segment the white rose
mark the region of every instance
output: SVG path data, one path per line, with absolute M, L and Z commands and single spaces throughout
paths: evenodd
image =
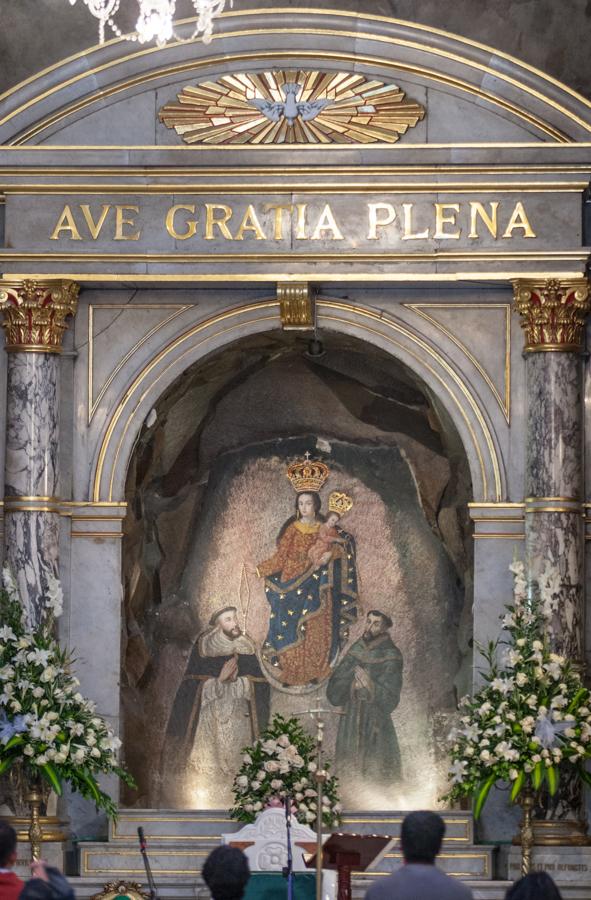
M 528 679 L 526 674 L 522 672 L 520 672 L 516 674 L 515 679 L 517 686 L 521 687 L 525 685 L 527 683 Z
M 264 763 L 264 769 L 268 772 L 272 773 L 274 772 L 278 772 L 280 768 L 280 764 L 276 761 L 270 760 Z
M 511 768 L 509 771 L 509 779 L 513 781 L 517 779 L 518 775 L 518 770 Z
M 43 754 L 42 754 L 35 758 L 35 763 L 40 766 L 46 765 L 48 761 L 47 756 Z
M 260 784 L 258 781 L 254 780 L 251 784 L 251 788 L 255 791 L 259 789 L 260 788 Z
M 274 790 L 278 790 L 283 786 L 283 782 L 279 779 L 273 779 L 271 782 L 271 788 Z
M 282 747 L 286 748 L 290 746 L 290 740 L 288 736 L 289 735 L 283 734 L 277 740 L 277 744 Z
M 258 811 L 262 809 L 262 802 L 260 801 L 256 801 L 253 805 L 253 807 L 254 811 Z
M 311 822 L 315 820 L 316 816 L 315 817 L 315 813 L 308 811 L 305 814 L 305 818 L 307 822 Z
M 302 801 L 304 797 L 303 793 L 302 793 L 298 791 L 295 795 L 295 799 L 297 802 L 301 802 Z
M 250 755 L 251 754 L 245 753 L 242 758 L 244 763 L 248 764 L 248 765 L 252 763 L 252 759 Z
M 521 647 L 525 646 L 526 642 L 526 639 L 524 638 L 520 638 L 516 641 L 516 645 L 519 647 Z M 514 771 L 516 770 L 511 770 Z
M 246 788 L 248 785 L 248 778 L 244 775 L 242 775 L 237 777 L 236 782 L 237 786 L 242 788 Z
M 100 758 L 101 754 L 99 749 L 96 747 L 92 747 L 91 752 L 90 750 L 90 755 L 95 758 Z
M 24 754 L 30 757 L 34 755 L 34 748 L 30 745 L 26 745 L 23 750 Z

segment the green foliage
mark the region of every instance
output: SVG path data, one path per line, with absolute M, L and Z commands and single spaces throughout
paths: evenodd
M 525 579 L 523 563 L 515 562 L 511 567 L 514 577 L 514 604 L 506 607 L 503 625 L 506 636 L 478 648 L 486 664 L 480 676 L 485 685 L 471 697 L 462 698 L 460 724 L 450 735 L 451 746 L 450 789 L 444 800 L 453 801 L 470 796 L 475 799 L 474 815 L 478 818 L 494 783 L 510 783 L 510 800 L 516 803 L 525 787 L 537 791 L 546 785 L 551 795 L 558 791 L 561 772 L 573 772 L 590 785 L 591 778 L 584 767 L 591 754 L 591 725 L 590 692 L 582 683 L 580 674 L 566 658 L 551 649 L 552 618 L 560 600 L 560 581 L 553 569 L 546 569 L 536 590 L 531 590 Z
M 27 624 L 14 582 L 5 570 L 4 579 L 10 590 L 0 590 L 0 750 L 0 775 L 17 763 L 23 768 L 25 777 L 32 781 L 42 778 L 60 796 L 65 782 L 113 818 L 117 815 L 116 806 L 108 795 L 100 789 L 96 778 L 101 774 L 115 774 L 130 786 L 135 786 L 132 777 L 117 761 L 117 751 L 120 743 L 101 716 L 96 714 L 94 704 L 79 693 L 79 682 L 72 673 L 71 659 L 54 637 L 54 615 L 61 607 L 61 589 L 55 580 L 53 602 L 40 625 L 32 629 Z

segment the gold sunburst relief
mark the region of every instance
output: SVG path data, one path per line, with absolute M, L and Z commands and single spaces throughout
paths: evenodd
M 418 103 L 405 98 L 405 93 L 396 85 L 355 73 L 300 70 L 284 70 L 231 74 L 183 88 L 177 96 L 178 103 L 169 104 L 160 109 L 159 118 L 168 128 L 174 128 L 186 143 L 216 144 L 369 144 L 378 142 L 393 143 L 425 116 L 425 108 Z

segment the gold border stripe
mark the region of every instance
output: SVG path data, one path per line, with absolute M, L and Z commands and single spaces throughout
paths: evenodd
M 110 419 L 101 443 L 93 481 L 93 497 L 98 500 L 102 492 L 102 483 L 107 453 L 115 430 L 123 414 L 124 408 L 153 369 L 170 353 L 184 343 L 210 327 L 237 316 L 279 308 L 275 300 L 253 304 L 221 313 L 196 325 L 175 339 L 158 353 L 138 374 Z M 407 327 L 379 314 L 347 304 L 342 304 L 334 301 L 322 300 L 318 306 L 336 312 L 349 311 L 360 317 L 373 320 L 405 336 L 440 364 L 466 398 L 482 430 L 491 460 L 494 476 L 494 488 L 496 499 L 500 499 L 502 489 L 499 462 L 490 432 L 476 401 L 456 371 L 426 342 L 409 331 Z M 455 403 L 472 438 L 480 467 L 484 496 L 488 493 L 486 470 L 478 441 L 466 413 L 446 382 L 421 356 L 385 334 L 360 323 L 322 313 L 322 318 L 349 325 L 374 334 L 399 347 L 427 368 L 442 385 Z M 107 495 L 110 500 L 113 495 L 114 480 L 119 454 L 133 415 L 145 398 L 170 367 L 177 366 L 181 360 L 196 349 L 194 343 L 165 367 L 138 399 L 119 436 L 114 456 L 110 465 L 110 475 Z M 253 321 L 276 321 L 276 315 L 257 318 Z M 214 335 L 206 335 L 199 343 L 204 343 L 221 334 L 217 330 Z M 228 334 L 240 325 L 233 325 L 222 332 Z
M 483 99 L 492 105 L 497 106 L 533 126 L 559 143 L 572 143 L 571 139 L 558 129 L 526 110 L 471 83 L 428 67 L 396 61 L 385 57 L 334 51 L 277 50 L 226 54 L 187 61 L 145 72 L 100 90 L 58 110 L 20 133 L 7 143 L 13 146 L 21 146 L 41 132 L 71 115 L 97 102 L 133 87 L 164 78 L 219 65 L 226 71 L 229 63 L 279 59 L 330 60 L 378 67 L 419 76 Z M 515 86 L 563 114 L 568 119 L 591 132 L 591 124 L 537 91 L 501 72 L 436 47 L 402 39 L 392 39 L 385 36 L 326 29 L 297 29 L 287 28 L 245 29 L 231 33 L 231 38 L 283 34 L 312 35 L 316 36 L 364 38 L 382 43 L 406 46 L 450 59 L 472 68 L 477 69 Z M 104 63 L 70 78 L 26 102 L 0 120 L 1 127 L 25 109 L 77 82 L 160 48 L 155 47 Z M 214 34 L 213 40 L 228 40 L 228 35 Z
M 508 425 L 510 424 L 511 374 L 511 364 L 510 360 L 511 348 L 511 304 L 459 303 L 421 303 L 415 304 L 409 303 L 401 305 L 414 311 L 424 319 L 432 324 L 449 338 L 466 356 L 480 373 L 492 392 L 503 414 Z M 422 310 L 427 309 L 505 309 L 505 362 L 504 379 L 505 385 L 504 398 L 502 398 L 492 380 L 481 364 L 468 349 L 465 344 L 437 320 Z

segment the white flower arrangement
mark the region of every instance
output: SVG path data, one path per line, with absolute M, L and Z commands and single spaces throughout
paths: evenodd
M 56 577 L 48 578 L 48 596 L 45 601 L 46 612 L 41 625 L 32 628 L 27 621 L 14 579 L 6 567 L 3 572 L 4 591 L 0 591 L 0 693 L 0 776 L 17 764 L 23 766 L 25 775 L 30 781 L 40 776 L 61 796 L 64 781 L 114 818 L 117 811 L 112 799 L 99 788 L 96 777 L 99 773 L 113 773 L 133 787 L 133 780 L 127 771 L 118 764 L 117 753 L 121 743 L 102 718 L 96 714 L 94 702 L 83 698 L 78 689 L 80 681 L 72 674 L 70 659 L 54 637 L 54 621 L 61 613 L 63 600 L 61 587 Z
M 451 749 L 450 790 L 444 799 L 453 801 L 465 797 L 475 797 L 474 816 L 478 819 L 493 784 L 504 781 L 511 785 L 510 800 L 515 803 L 524 787 L 539 791 L 544 782 L 552 796 L 557 790 L 562 772 L 575 772 L 586 784 L 591 784 L 591 775 L 585 770 L 585 761 L 591 757 L 591 713 L 590 692 L 584 687 L 580 675 L 564 657 L 551 651 L 549 637 L 559 589 L 554 571 L 547 566 L 532 596 L 528 596 L 528 587 L 523 563 L 516 561 L 509 567 L 514 577 L 514 602 L 502 619 L 503 629 L 508 633 L 509 641 L 499 639 L 480 651 L 489 666 L 483 675 L 486 685 L 473 696 L 460 700 L 461 725 L 450 733 Z
M 318 815 L 315 743 L 295 718 L 286 719 L 277 713 L 260 738 L 251 746 L 243 749 L 243 763 L 234 780 L 233 788 L 235 801 L 234 806 L 230 812 L 231 817 L 244 822 L 253 822 L 258 812 L 268 807 L 279 807 L 284 805 L 287 797 L 291 802 L 292 813 L 300 823 L 314 827 Z M 322 824 L 329 827 L 338 825 L 341 808 L 338 798 L 338 779 L 329 774 L 330 764 L 325 762 L 322 774 Z

